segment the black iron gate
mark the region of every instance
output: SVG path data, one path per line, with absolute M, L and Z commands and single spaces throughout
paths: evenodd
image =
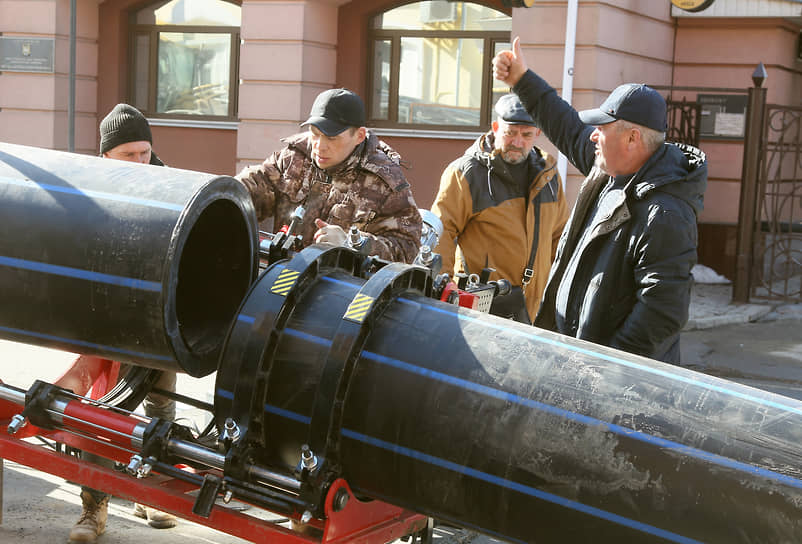
M 741 178 L 741 190 L 737 229 L 735 275 L 733 283 L 733 299 L 737 302 L 746 302 L 751 298 L 782 300 L 789 302 L 802 302 L 802 151 L 802 107 L 766 104 L 766 89 L 761 86 L 766 77 L 765 69 L 761 62 L 752 75 L 755 86 L 749 89 L 744 134 L 744 157 Z M 684 98 L 674 100 L 673 96 L 706 92 L 743 94 L 746 89 L 720 89 L 716 88 L 655 86 L 657 90 L 667 91 L 669 128 L 666 139 L 699 146 L 702 113 L 700 102 Z
M 667 105 L 668 130 L 665 138 L 669 141 L 685 143 L 699 148 L 699 143 L 701 120 L 701 103 L 694 101 L 688 101 L 684 97 L 680 100 L 673 100 L 670 98 L 666 99 Z
M 800 285 L 802 274 L 802 108 L 770 104 L 765 107 L 764 121 L 759 149 L 756 209 L 752 253 L 753 270 L 750 276 L 750 296 L 757 298 L 802 302 L 802 289 Z

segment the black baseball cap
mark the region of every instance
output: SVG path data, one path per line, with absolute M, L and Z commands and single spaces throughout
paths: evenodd
M 513 94 L 506 94 L 499 99 L 495 106 L 495 111 L 499 118 L 509 124 L 518 124 L 535 126 L 535 121 L 526 110 L 520 101 L 517 95 Z
M 581 111 L 578 116 L 584 123 L 597 126 L 607 124 L 621 119 L 662 132 L 667 131 L 667 111 L 665 99 L 655 90 L 645 85 L 631 83 L 618 86 L 605 100 L 599 108 Z
M 310 116 L 302 125 L 313 125 L 327 136 L 332 137 L 341 133 L 349 127 L 361 127 L 366 125 L 366 116 L 364 103 L 358 95 L 344 88 L 326 90 L 316 98 L 311 109 Z

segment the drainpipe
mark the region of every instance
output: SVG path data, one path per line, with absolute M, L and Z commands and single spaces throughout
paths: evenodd
M 562 98 L 571 105 L 572 100 L 574 65 L 574 59 L 576 40 L 576 31 L 578 4 L 578 0 L 569 0 L 567 5 L 566 34 L 564 54 L 564 68 L 562 84 Z M 561 152 L 558 157 L 558 171 L 562 179 L 563 191 L 566 192 L 567 170 L 567 158 Z
M 76 68 L 76 38 L 77 16 L 77 0 L 71 0 L 70 15 L 70 54 L 68 110 L 68 152 L 75 152 L 75 90 Z

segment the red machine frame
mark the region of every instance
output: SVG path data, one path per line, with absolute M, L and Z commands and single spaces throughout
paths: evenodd
M 160 474 L 153 474 L 145 478 L 138 478 L 82 460 L 74 456 L 56 451 L 45 444 L 24 439 L 37 436 L 125 463 L 137 452 L 126 449 L 124 444 L 114 443 L 113 432 L 101 432 L 89 438 L 61 429 L 44 429 L 27 422 L 15 435 L 0 431 L 0 472 L 4 459 L 105 491 L 117 497 L 151 506 L 179 517 L 255 543 L 269 542 L 283 544 L 342 543 L 367 544 L 385 543 L 407 535 L 425 534 L 431 530 L 431 520 L 425 516 L 378 501 L 361 501 L 354 496 L 345 480 L 339 479 L 332 484 L 325 498 L 325 521 L 311 519 L 308 524 L 319 529 L 320 537 L 301 533 L 267 520 L 261 519 L 225 505 L 215 504 L 208 518 L 193 513 L 195 498 L 191 493 L 199 488 L 185 481 Z M 135 417 L 115 413 L 73 399 L 64 409 L 90 423 L 82 432 L 89 434 L 93 429 L 126 429 L 142 422 Z M 16 415 L 21 414 L 24 407 L 0 398 L 0 426 L 4 431 Z M 102 391 L 101 384 L 113 383 L 107 375 L 95 382 L 94 398 Z M 220 476 L 219 470 L 198 471 L 180 464 L 180 469 L 201 475 L 211 473 Z M 348 500 L 344 504 L 342 490 L 347 492 Z M 335 498 L 339 494 L 339 505 L 335 508 Z M 0 490 L 0 512 L 2 508 L 2 490 Z

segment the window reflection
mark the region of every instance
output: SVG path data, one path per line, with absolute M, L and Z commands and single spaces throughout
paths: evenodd
M 148 60 L 148 55 L 150 47 L 150 36 L 146 34 L 135 35 L 134 42 L 134 55 L 133 76 L 134 78 L 133 105 L 142 111 L 146 111 L 148 107 L 149 69 Z
M 194 115 L 227 115 L 228 105 L 230 65 L 230 40 L 227 34 L 168 33 L 161 32 L 159 41 L 158 60 L 159 64 L 158 77 L 157 111 L 160 113 Z
M 389 87 L 390 77 L 391 43 L 388 39 L 375 42 L 374 49 L 374 74 L 372 104 L 372 117 L 375 119 L 380 119 L 384 120 L 388 119 L 389 107 Z
M 482 71 L 480 67 L 483 59 L 483 39 L 460 39 L 456 40 L 440 39 L 402 38 L 399 90 L 398 123 L 408 124 L 445 124 L 475 126 L 480 124 L 481 89 Z
M 236 118 L 237 60 L 241 14 L 240 6 L 224 0 L 159 0 L 141 9 L 133 15 L 131 28 L 133 61 L 131 66 L 129 100 L 141 110 L 150 114 Z
M 502 92 L 494 87 L 489 67 L 493 54 L 508 45 L 512 18 L 502 12 L 479 4 L 435 0 L 406 4 L 374 16 L 371 20 L 372 65 L 370 103 L 371 120 L 379 126 L 399 126 L 430 125 L 444 127 L 483 129 L 489 123 L 493 106 Z

